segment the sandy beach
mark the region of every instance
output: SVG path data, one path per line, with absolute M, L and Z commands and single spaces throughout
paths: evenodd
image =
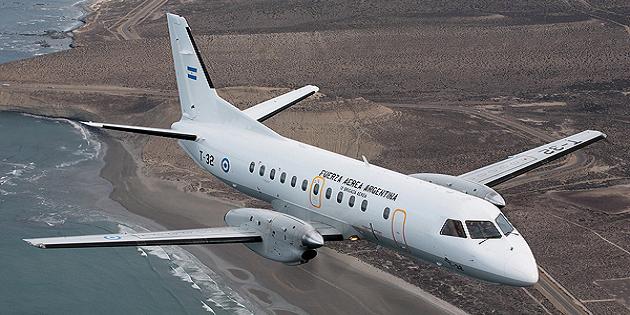
M 264 123 L 285 136 L 355 158 L 365 155 L 370 162 L 402 173 L 435 172 L 457 175 L 582 129 L 604 130 L 612 140 L 630 137 L 628 101 L 630 73 L 624 17 L 629 14 L 614 1 L 601 1 L 589 8 L 572 2 L 553 4 L 543 1 L 504 4 L 486 3 L 479 7 L 457 0 L 435 3 L 369 1 L 356 5 L 339 0 L 314 8 L 309 1 L 291 3 L 236 1 L 232 4 L 192 1 L 133 0 L 120 3 L 104 1 L 95 6 L 86 26 L 75 31 L 75 49 L 0 65 L 0 109 L 58 117 L 168 128 L 180 115 L 164 16 L 166 11 L 184 15 L 188 19 L 220 95 L 242 109 L 305 84 L 318 84 L 321 92 Z M 459 312 L 459 308 L 471 313 L 559 313 L 569 304 L 575 313 L 629 314 L 627 254 L 630 198 L 622 193 L 630 178 L 630 142 L 613 140 L 613 144 L 597 144 L 549 166 L 496 187 L 509 203 L 504 212 L 527 239 L 542 269 L 541 285 L 524 289 L 493 285 L 451 273 L 432 265 L 365 242 L 331 243 L 310 264 L 290 268 L 263 259 L 240 245 L 185 247 L 250 302 L 253 310 L 301 313 L 408 313 Z M 204 173 L 170 140 L 110 132 L 99 135 L 109 146 L 102 175 L 113 184 L 112 198 L 156 229 L 175 229 L 222 225 L 223 214 L 231 208 L 246 206 L 269 208 L 269 205 L 240 194 Z M 595 187 L 600 195 L 614 195 L 616 211 L 609 213 L 587 193 Z M 431 296 L 447 301 L 457 309 Z
M 221 282 L 235 290 L 250 302 L 256 313 L 297 314 L 322 314 L 326 313 L 341 314 L 359 313 L 372 314 L 402 314 L 411 311 L 427 314 L 466 314 L 457 308 L 402 280 L 351 257 L 326 248 L 320 250 L 317 258 L 308 264 L 296 267 L 288 266 L 267 260 L 239 244 L 208 246 L 190 246 L 184 247 L 207 266 L 222 276 Z M 120 143 L 105 136 L 107 147 L 105 159 L 106 164 L 100 174 L 114 186 L 111 198 L 120 203 L 131 212 L 169 229 L 181 229 L 224 225 L 223 217 L 226 212 L 240 206 L 199 193 L 185 192 L 172 183 L 145 176 L 138 172 L 138 163 Z

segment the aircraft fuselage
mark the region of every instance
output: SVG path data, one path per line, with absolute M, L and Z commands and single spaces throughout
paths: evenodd
M 484 200 L 377 166 L 286 138 L 273 138 L 238 128 L 233 129 L 206 127 L 199 123 L 182 121 L 173 124 L 172 128 L 183 131 L 194 130 L 203 138 L 195 142 L 180 140 L 180 145 L 197 164 L 232 187 L 248 195 L 271 203 L 275 210 L 309 221 L 318 221 L 335 227 L 347 238 L 358 237 L 480 279 L 519 286 L 532 285 L 538 279 L 537 266 L 528 245 L 518 231 L 492 239 L 471 239 L 440 235 L 440 231 L 448 218 L 463 221 L 494 221 L 501 213 L 497 207 Z

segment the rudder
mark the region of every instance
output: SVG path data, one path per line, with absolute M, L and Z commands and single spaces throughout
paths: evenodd
M 175 69 L 180 102 L 182 113 L 182 119 L 210 122 L 221 122 L 239 120 L 240 110 L 221 98 L 217 93 L 207 71 L 194 40 L 186 20 L 182 17 L 167 12 L 168 27 Z

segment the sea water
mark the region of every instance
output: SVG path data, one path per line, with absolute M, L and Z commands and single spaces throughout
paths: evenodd
M 238 314 L 249 313 L 238 295 L 219 283 L 216 275 L 185 250 L 177 246 L 80 249 L 40 249 L 27 245 L 22 238 L 142 231 L 147 230 L 132 219 L 121 205 L 108 198 L 112 185 L 99 176 L 106 147 L 79 124 L 67 120 L 38 117 L 16 113 L 0 112 L 0 314 L 208 314 Z M 0 0 L 0 63 L 69 48 L 70 38 L 51 38 L 77 25 L 82 13 L 73 1 L 12 1 Z
M 40 249 L 27 245 L 22 238 L 143 231 L 141 226 L 125 218 L 122 207 L 107 197 L 112 189 L 110 184 L 99 176 L 104 147 L 86 131 L 74 122 L 28 116 L 16 113 L 0 112 L 0 313 L 92 314 L 131 313 L 171 314 L 208 312 L 219 314 L 248 313 L 236 294 L 214 282 L 216 276 L 187 252 L 178 247 L 110 248 L 78 249 Z M 121 208 L 117 215 L 112 214 L 116 208 Z
M 72 40 L 68 31 L 82 24 L 79 20 L 84 14 L 76 0 L 58 0 L 54 1 L 46 0 L 0 0 L 0 63 L 67 49 Z

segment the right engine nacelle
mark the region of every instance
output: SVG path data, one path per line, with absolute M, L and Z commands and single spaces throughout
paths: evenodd
M 263 257 L 290 265 L 296 265 L 305 263 L 314 258 L 317 254 L 315 249 L 321 247 L 324 243 L 323 237 L 318 233 L 314 227 L 304 221 L 289 215 L 273 211 L 262 209 L 248 208 L 232 209 L 225 216 L 225 221 L 227 225 L 236 227 L 238 226 L 253 230 L 260 231 L 263 241 L 260 243 L 250 243 L 244 244 L 249 248 Z
M 500 194 L 491 188 L 483 184 L 464 179 L 459 177 L 445 174 L 425 173 L 420 173 L 416 174 L 410 174 L 409 176 L 458 191 L 483 199 L 491 203 L 500 208 L 505 207 L 505 201 Z

